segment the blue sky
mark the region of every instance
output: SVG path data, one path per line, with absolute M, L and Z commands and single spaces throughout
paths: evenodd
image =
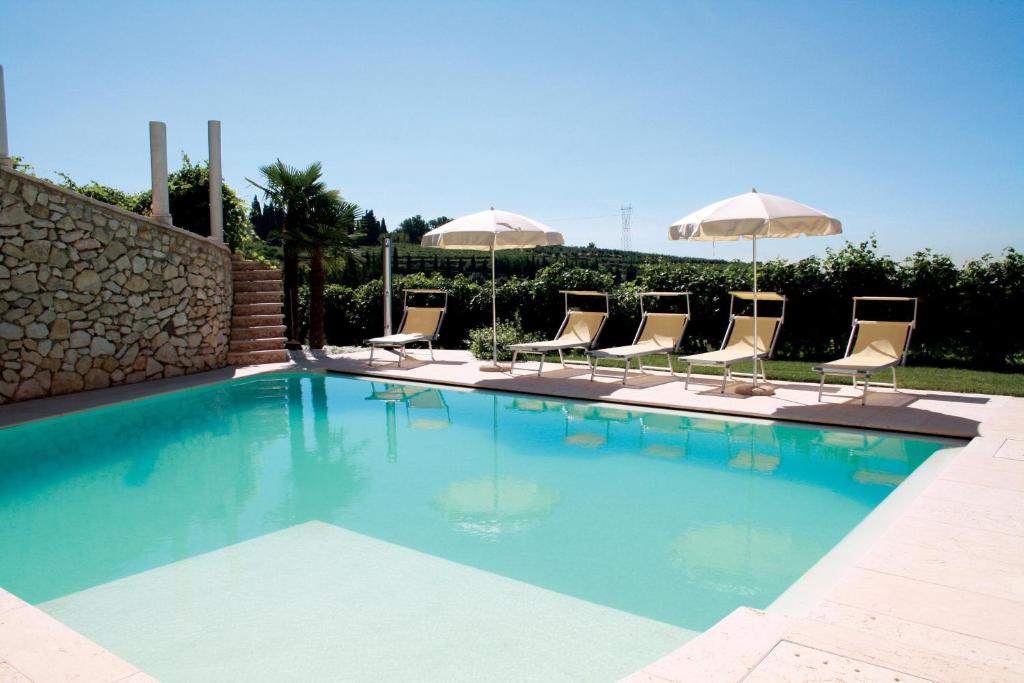
M 875 233 L 883 251 L 899 258 L 927 246 L 962 260 L 1024 243 L 1024 2 L 848 2 L 586 2 L 316 3 L 142 2 L 49 3 L 0 2 L 0 62 L 6 70 L 10 147 L 45 173 L 56 171 L 132 190 L 148 187 L 148 120 L 166 121 L 172 168 L 180 151 L 205 159 L 207 119 L 223 121 L 225 178 L 248 199 L 255 191 L 244 181 L 277 156 L 294 166 L 322 160 L 329 183 L 394 226 L 410 214 L 458 216 L 492 206 L 524 213 L 564 231 L 568 243 L 619 246 L 620 205 L 633 205 L 633 247 L 662 253 L 747 258 L 750 245 L 667 242 L 670 222 L 710 202 L 756 187 L 809 204 L 843 219 L 847 239 L 860 241 Z M 764 241 L 762 255 L 795 258 L 843 245 L 838 237 Z

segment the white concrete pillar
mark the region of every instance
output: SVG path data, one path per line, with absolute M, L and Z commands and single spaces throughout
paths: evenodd
M 151 217 L 167 225 L 172 225 L 172 217 L 169 210 L 167 158 L 166 127 L 164 122 L 150 121 L 149 125 L 151 160 L 151 184 L 152 188 Z
M 210 239 L 223 243 L 224 239 L 223 230 L 222 182 L 221 147 L 221 130 L 219 121 L 209 120 L 208 125 L 209 165 L 209 193 L 210 215 Z
M 8 143 L 5 95 L 4 74 L 2 65 L 0 65 L 0 167 L 7 168 L 13 168 L 13 163 L 10 154 Z

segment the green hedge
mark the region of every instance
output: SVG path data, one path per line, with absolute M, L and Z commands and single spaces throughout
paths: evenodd
M 852 295 L 903 295 L 920 297 L 919 323 L 911 349 L 911 362 L 996 368 L 1019 367 L 1024 359 L 1024 337 L 1016 333 L 1024 302 L 1024 256 L 1009 248 L 1001 258 L 985 257 L 957 267 L 949 258 L 927 250 L 901 262 L 877 254 L 876 244 L 871 241 L 830 252 L 823 258 L 810 258 L 795 262 L 773 261 L 759 267 L 760 288 L 782 292 L 790 298 L 776 357 L 800 360 L 820 360 L 843 352 L 849 332 Z M 692 291 L 692 320 L 683 345 L 684 351 L 695 352 L 718 347 L 727 324 L 730 289 L 750 289 L 751 267 L 744 263 L 716 264 L 654 262 L 640 267 L 637 279 L 615 286 L 612 274 L 555 263 L 539 271 L 534 279 L 508 278 L 498 284 L 497 295 L 499 319 L 519 319 L 526 333 L 542 339 L 553 335 L 564 315 L 561 289 L 596 289 L 611 293 L 611 317 L 600 342 L 603 346 L 630 342 L 639 318 L 638 292 L 647 290 Z M 406 288 L 442 288 L 449 291 L 449 308 L 439 346 L 464 349 L 471 329 L 490 324 L 490 287 L 461 274 L 448 278 L 438 275 L 414 274 L 395 277 L 395 325 L 401 316 L 402 291 Z M 382 332 L 382 283 L 378 279 L 358 286 L 328 285 L 326 293 L 328 344 L 353 345 Z M 910 310 L 878 304 L 863 310 L 861 317 L 895 316 Z M 666 299 L 658 304 L 672 311 L 679 301 Z

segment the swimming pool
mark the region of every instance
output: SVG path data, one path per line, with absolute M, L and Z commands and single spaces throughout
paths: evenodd
M 248 678 L 279 679 L 346 671 L 350 677 L 485 678 L 617 678 L 680 645 L 739 606 L 767 607 L 945 442 L 640 410 L 563 400 L 294 373 L 239 380 L 0 430 L 0 584 L 163 680 Z

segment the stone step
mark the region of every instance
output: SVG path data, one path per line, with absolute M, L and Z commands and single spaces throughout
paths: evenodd
M 251 270 L 243 270 L 233 271 L 233 280 L 235 283 L 248 281 L 271 280 L 275 280 L 280 281 L 282 277 L 281 271 L 277 270 L 262 269 L 260 270 L 253 269 Z
M 280 292 L 282 285 L 280 280 L 258 280 L 254 281 L 236 281 L 234 284 L 234 292 L 261 292 L 276 291 Z
M 281 324 L 282 317 L 279 313 L 269 315 L 232 315 L 232 329 L 272 326 Z
M 263 339 L 284 338 L 286 327 L 282 324 L 257 327 L 252 327 L 232 329 L 231 333 L 231 337 L 232 342 L 246 340 Z
M 240 259 L 232 257 L 232 267 L 233 271 L 250 270 L 259 270 L 268 268 L 267 264 L 262 263 L 258 261 L 253 261 Z
M 238 353 L 254 351 L 283 349 L 286 341 L 285 336 L 260 339 L 247 339 L 239 340 L 232 337 L 229 347 L 229 353 Z
M 283 315 L 283 303 L 277 302 L 261 302 L 259 303 L 249 303 L 243 304 L 237 303 L 233 306 L 232 315 L 237 316 L 260 315 Z
M 267 363 L 281 363 L 290 361 L 290 356 L 287 350 L 283 349 L 273 349 L 275 350 L 252 351 L 235 353 L 229 352 L 228 357 L 228 364 L 235 366 L 253 365 Z
M 275 303 L 283 306 L 283 290 L 267 291 L 241 292 L 236 287 L 234 297 L 234 305 L 263 304 Z

